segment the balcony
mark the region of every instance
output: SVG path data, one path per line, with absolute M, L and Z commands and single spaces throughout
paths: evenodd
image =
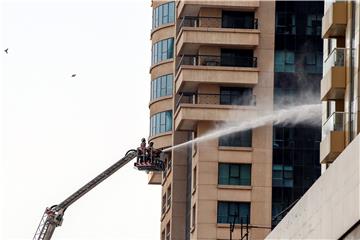
M 322 19 L 322 34 L 323 38 L 329 38 L 344 37 L 345 35 L 347 20 L 347 2 L 345 1 L 335 1 L 329 8 Z
M 343 112 L 334 112 L 328 119 L 323 126 L 322 131 L 322 140 L 320 144 L 320 163 L 329 163 L 333 162 L 340 153 L 344 150 L 345 146 L 345 124 L 346 114 Z
M 242 46 L 248 48 L 254 48 L 259 45 L 259 36 L 258 23 L 257 19 L 248 20 L 240 23 L 235 21 L 228 23 L 224 26 L 222 17 L 202 17 L 184 16 L 179 22 L 177 27 L 178 35 L 176 47 L 176 51 L 177 55 L 182 54 L 190 54 L 196 52 L 199 47 L 203 45 L 210 46 L 218 46 L 237 47 Z
M 177 100 L 176 105 L 175 119 L 174 120 L 176 130 L 186 130 L 184 131 L 195 130 L 197 121 L 215 121 L 220 122 L 229 121 L 227 122 L 236 121 L 244 121 L 250 119 L 254 119 L 256 116 L 255 99 L 255 95 L 245 95 L 239 96 L 223 94 L 211 94 L 189 93 L 181 93 Z
M 324 74 L 323 78 L 321 82 L 321 99 L 324 101 L 329 100 L 344 99 L 345 90 L 346 76 L 346 63 L 347 53 L 348 49 L 342 48 L 335 48 L 331 53 L 324 63 Z
M 202 7 L 217 8 L 222 8 L 238 10 L 256 10 L 260 5 L 260 1 L 258 0 L 251 0 L 233 1 L 213 0 L 209 1 L 197 0 L 182 0 L 177 2 L 177 16 L 193 15 L 197 15 Z
M 201 55 L 181 55 L 176 67 L 177 74 L 175 80 L 175 88 L 176 92 L 182 91 L 185 92 L 196 92 L 198 85 L 202 83 L 224 85 L 231 84 L 235 84 L 243 86 L 255 86 L 258 82 L 259 71 L 257 67 L 257 57 L 223 56 Z
M 148 184 L 154 184 L 156 185 L 161 184 L 161 173 L 159 172 L 149 172 L 148 175 Z

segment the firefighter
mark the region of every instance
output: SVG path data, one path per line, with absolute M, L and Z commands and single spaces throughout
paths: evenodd
M 146 160 L 150 162 L 152 164 L 154 160 L 154 151 L 153 142 L 149 142 L 148 145 L 148 147 L 146 149 L 146 153 L 147 155 Z
M 143 138 L 142 137 L 140 147 L 137 148 L 137 163 L 142 163 L 146 160 L 145 155 L 146 157 L 146 140 L 147 139 Z

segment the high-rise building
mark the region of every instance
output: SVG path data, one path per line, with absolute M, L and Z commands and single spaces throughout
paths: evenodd
M 320 80 L 322 76 L 322 59 L 321 20 L 323 13 L 323 2 L 227 1 L 197 1 L 193 0 L 167 1 L 153 1 L 153 25 L 151 33 L 152 49 L 151 67 L 150 132 L 149 139 L 159 148 L 167 148 L 204 135 L 213 130 L 226 125 L 254 119 L 265 111 L 276 109 L 275 104 L 290 105 L 296 99 L 304 99 L 303 91 L 320 96 Z M 166 160 L 166 171 L 162 173 L 149 173 L 149 184 L 162 184 L 161 239 L 229 239 L 231 234 L 233 239 L 263 239 L 283 216 L 283 212 L 297 200 L 307 190 L 320 174 L 319 153 L 320 129 L 306 126 L 278 126 L 266 125 L 257 128 L 239 132 L 172 150 Z
M 321 98 L 323 102 L 322 121 L 322 138 L 320 146 L 320 161 L 322 165 L 322 175 L 271 233 L 266 239 L 277 239 L 281 238 L 290 239 L 360 239 L 360 129 L 359 106 L 360 102 L 359 61 L 359 18 L 360 14 L 359 1 L 325 1 L 324 16 L 322 20 L 322 35 L 324 39 L 323 68 L 323 76 L 321 82 Z

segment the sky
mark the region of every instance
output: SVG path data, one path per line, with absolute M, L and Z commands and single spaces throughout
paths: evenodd
M 1 137 L 0 188 L 1 192 L 0 239 L 32 239 L 45 208 L 59 203 L 123 156 L 127 150 L 137 147 L 142 137 L 148 137 L 149 129 L 150 55 L 151 51 L 150 33 L 151 27 L 151 0 L 0 0 L 1 31 L 0 35 L 1 83 Z M 147 175 L 134 169 L 131 162 L 68 208 L 65 214 L 63 225 L 55 230 L 53 239 L 118 239 L 127 240 L 160 239 L 160 212 L 161 186 L 147 184 Z M 9 47 L 7 55 L 4 50 Z

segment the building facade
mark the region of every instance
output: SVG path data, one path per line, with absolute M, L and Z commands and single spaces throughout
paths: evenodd
M 287 105 L 306 88 L 318 94 L 322 70 L 322 44 L 320 30 L 323 3 L 303 2 L 299 5 L 284 2 L 264 1 L 158 1 L 152 0 L 153 24 L 151 33 L 152 49 L 151 67 L 150 132 L 149 140 L 158 148 L 165 148 L 179 144 L 203 135 L 226 124 L 231 124 L 254 119 L 265 111 L 274 109 L 276 103 Z M 231 234 L 233 239 L 264 239 L 281 217 L 279 214 L 303 194 L 320 174 L 319 153 L 320 130 L 301 126 L 277 126 L 268 125 L 240 132 L 173 150 L 167 156 L 165 173 L 149 173 L 149 184 L 162 184 L 161 239 L 229 239 Z
M 322 19 L 322 35 L 324 39 L 323 68 L 323 76 L 321 82 L 321 98 L 323 106 L 322 117 L 322 138 L 320 146 L 320 161 L 322 165 L 322 175 L 306 193 L 274 230 L 270 233 L 267 239 L 277 239 L 281 238 L 294 239 L 312 239 L 316 238 L 329 239 L 360 239 L 360 121 L 359 117 L 360 87 L 358 74 L 359 68 L 359 18 L 360 14 L 359 1 L 326 1 L 324 7 L 324 15 Z
M 319 102 L 320 94 L 320 81 L 322 77 L 322 59 L 323 45 L 321 37 L 321 19 L 323 15 L 323 2 L 319 1 L 277 1 L 275 11 L 275 35 L 274 102 L 275 108 L 288 105 L 314 103 Z M 321 138 L 321 127 L 311 127 L 303 125 L 295 126 L 274 126 L 273 133 L 273 167 L 272 206 L 273 228 L 279 222 L 286 213 L 285 209 L 299 199 L 320 175 L 319 152 L 319 146 Z

